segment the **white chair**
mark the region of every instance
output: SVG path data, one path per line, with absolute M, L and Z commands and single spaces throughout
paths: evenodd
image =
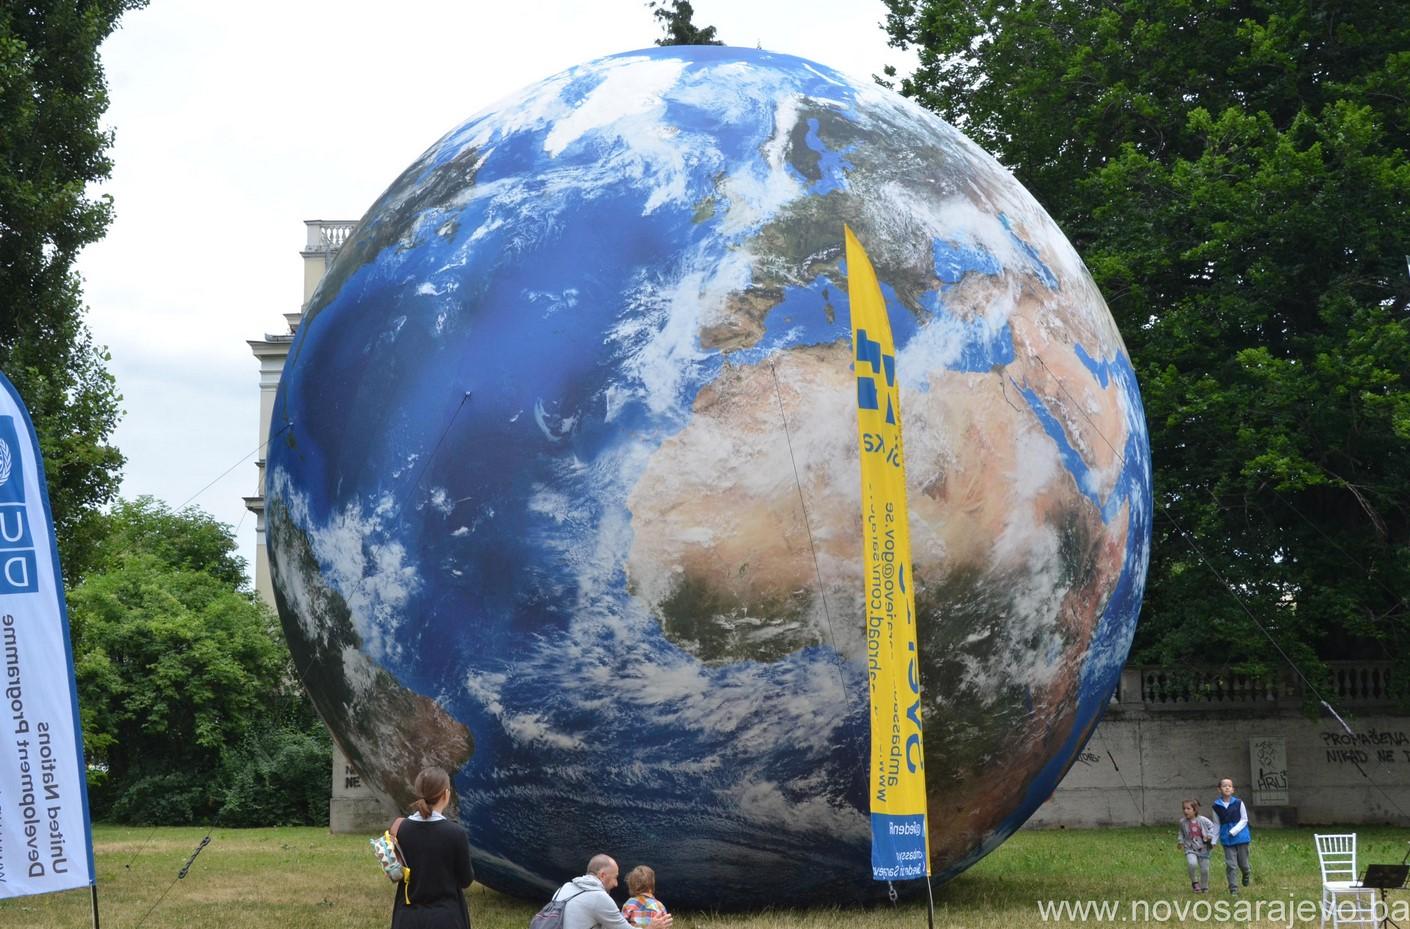
M 1377 890 L 1360 886 L 1357 865 L 1356 838 L 1354 834 L 1318 834 L 1314 836 L 1320 865 L 1322 881 L 1321 926 L 1325 927 L 1329 914 L 1334 929 L 1344 925 L 1377 926 L 1375 907 Z

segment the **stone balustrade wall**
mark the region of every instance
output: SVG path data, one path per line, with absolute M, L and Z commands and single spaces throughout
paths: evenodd
M 1028 824 L 1034 827 L 1084 827 L 1175 823 L 1182 799 L 1197 798 L 1207 814 L 1221 777 L 1233 777 L 1239 796 L 1248 802 L 1255 826 L 1387 824 L 1410 825 L 1410 717 L 1397 710 L 1389 665 L 1380 663 L 1333 663 L 1330 679 L 1317 688 L 1330 710 L 1290 671 L 1263 677 L 1127 667 L 1107 713 L 1067 776 Z

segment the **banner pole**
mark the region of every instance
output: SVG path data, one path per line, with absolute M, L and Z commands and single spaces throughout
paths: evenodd
M 90 886 L 91 894 L 92 922 L 92 929 L 100 929 L 97 886 L 96 881 Z
M 934 929 L 934 905 L 933 894 L 930 876 L 928 873 L 925 878 L 927 889 L 927 917 L 928 929 Z

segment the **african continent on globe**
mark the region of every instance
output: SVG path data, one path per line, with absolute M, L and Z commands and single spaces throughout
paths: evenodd
M 267 467 L 267 541 L 279 609 L 298 669 L 339 744 L 372 785 L 405 804 L 411 776 L 426 762 L 449 768 L 481 881 L 500 891 L 541 898 L 599 851 L 653 867 L 673 908 L 864 902 L 885 892 L 870 876 L 859 468 L 842 224 L 856 230 L 881 280 L 898 349 L 919 629 L 932 856 L 940 879 L 956 875 L 1012 834 L 1052 792 L 1098 722 L 1128 651 L 1142 596 L 1150 534 L 1150 459 L 1140 398 L 1124 344 L 1084 265 L 1048 216 L 1008 172 L 942 120 L 886 90 L 799 58 L 733 47 L 671 47 L 617 55 L 572 69 L 525 90 L 454 129 L 405 171 L 363 217 L 306 309 L 278 390 Z

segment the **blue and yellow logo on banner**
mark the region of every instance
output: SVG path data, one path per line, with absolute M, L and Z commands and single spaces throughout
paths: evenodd
M 918 655 L 909 539 L 901 417 L 894 344 L 885 305 L 871 262 L 850 228 L 844 227 L 856 380 L 862 488 L 863 554 L 871 740 L 870 785 L 873 877 L 878 880 L 922 878 L 930 874 Z

